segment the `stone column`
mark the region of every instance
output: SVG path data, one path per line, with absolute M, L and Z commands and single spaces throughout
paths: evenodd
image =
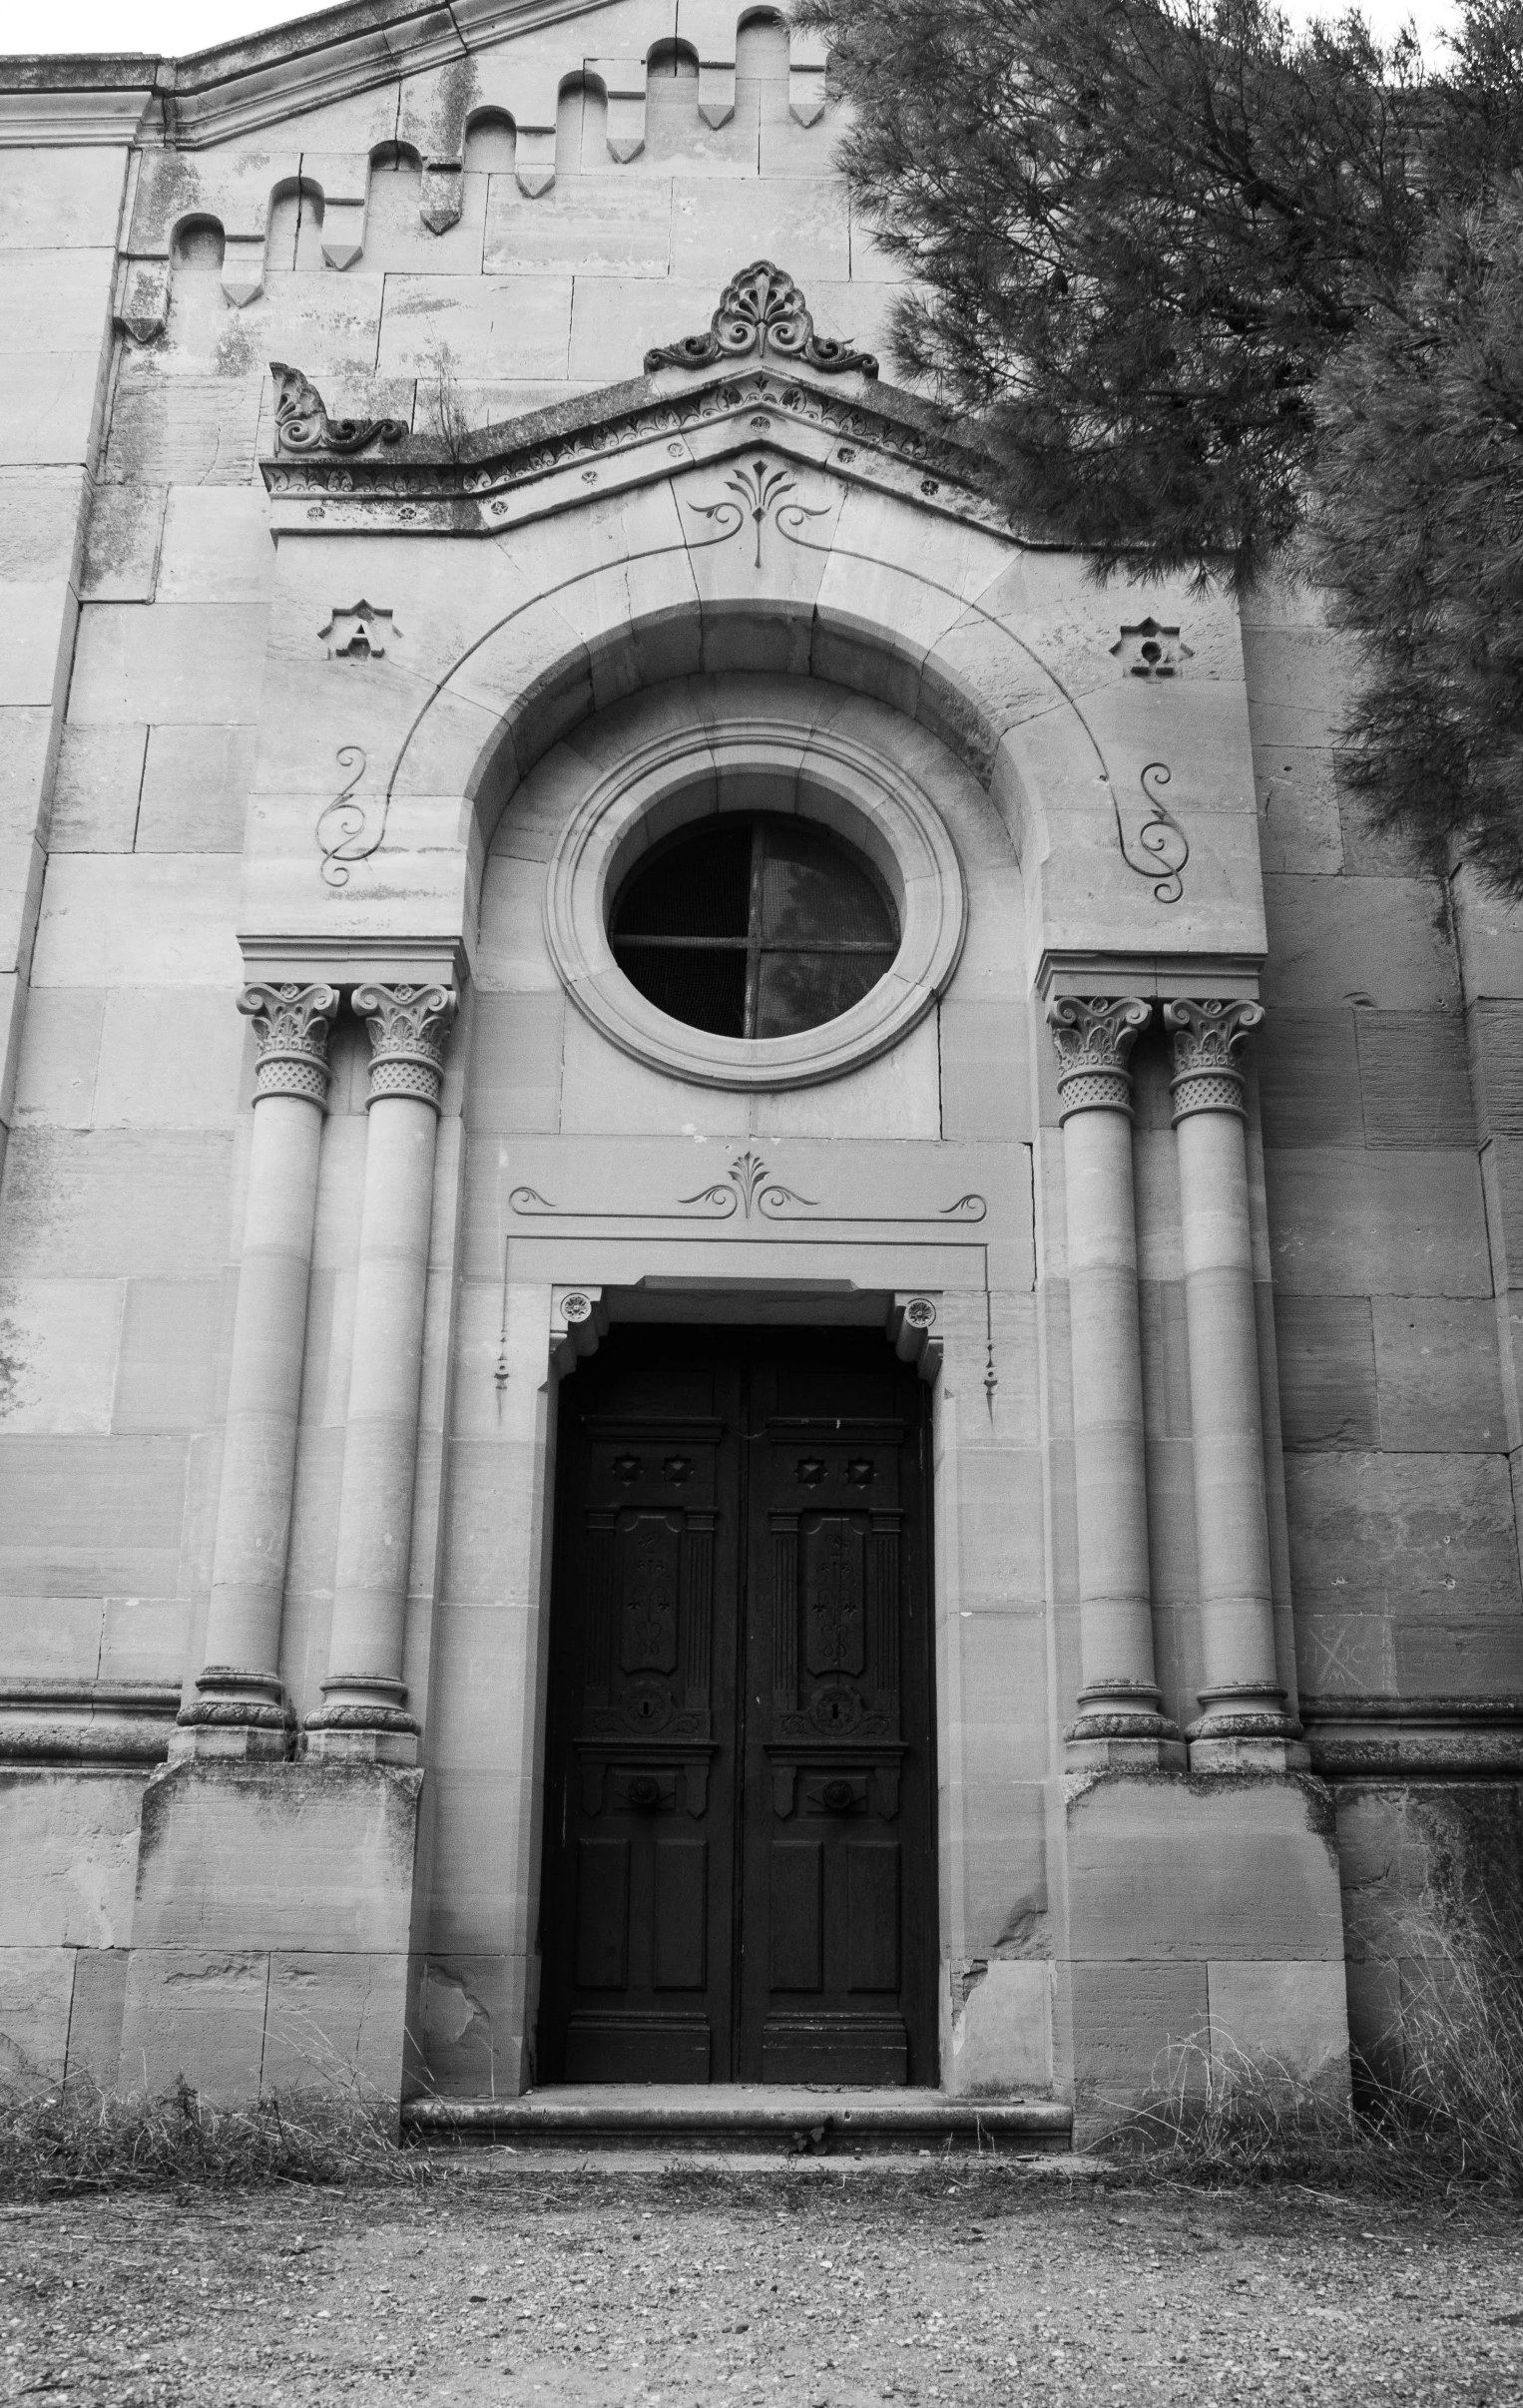
M 1066 1733 L 1071 1763 L 1184 1764 L 1178 1729 L 1163 1716 L 1154 1660 L 1132 1151 L 1130 1050 L 1153 1010 L 1142 998 L 1101 998 L 1055 1000 L 1048 1013 L 1057 1052 L 1065 1171 L 1079 1571 L 1082 1682 L 1079 1717 Z
M 1164 1022 L 1173 1035 L 1175 1074 L 1172 1084 L 1179 1164 L 1192 1413 L 1198 1567 L 1206 1685 L 1199 1694 L 1204 1716 L 1190 1727 L 1192 1765 L 1205 1768 L 1266 1759 L 1282 1768 L 1299 1726 L 1286 1716 L 1275 1657 L 1245 1134 L 1244 1081 L 1236 1050 L 1265 1015 L 1255 1000 L 1213 999 L 1167 1003 Z
M 325 1047 L 340 998 L 331 986 L 251 984 L 237 1006 L 254 1020 L 259 1051 L 241 1265 L 234 1329 L 206 1657 L 196 1699 L 181 1708 L 175 1752 L 283 1757 L 289 1748 L 291 1717 L 284 1701 L 278 1664 L 321 1131 L 329 1081 Z
M 412 1762 L 418 1725 L 407 1712 L 402 1671 L 436 1135 L 445 1042 L 458 1000 L 446 986 L 366 985 L 353 991 L 353 1009 L 366 1019 L 372 1051 L 350 1385 L 339 1509 L 334 1602 L 323 1707 L 305 1719 L 310 1752 Z

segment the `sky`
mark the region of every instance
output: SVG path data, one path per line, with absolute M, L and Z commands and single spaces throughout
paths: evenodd
M 35 0 L 10 0 L 4 11 L 3 48 L 10 52 L 34 47 L 54 51 L 139 51 L 177 55 L 254 33 L 311 13 L 308 7 L 288 4 L 288 0 L 49 0 L 45 8 Z M 1441 43 L 1444 30 L 1457 16 L 1451 0 L 1364 0 L 1363 12 L 1379 35 L 1389 39 L 1409 16 L 1415 23 L 1426 49 Z M 1343 12 L 1340 0 L 1280 0 L 1291 21 L 1298 24 L 1317 14 L 1335 16 Z

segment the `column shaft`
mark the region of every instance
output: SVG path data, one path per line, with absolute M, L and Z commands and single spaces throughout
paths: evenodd
M 1082 1682 L 1079 1718 L 1066 1734 L 1079 1759 L 1175 1761 L 1178 1731 L 1161 1715 L 1153 1640 L 1128 1053 L 1152 1012 L 1142 999 L 1061 999 L 1049 1011 L 1060 1061 L 1070 1305 Z
M 327 1087 L 326 1040 L 339 997 L 332 988 L 251 986 L 238 1008 L 255 1019 L 260 1047 L 228 1398 L 206 1655 L 198 1698 L 181 1711 L 182 1746 L 197 1751 L 284 1754 L 290 1735 L 278 1665 L 321 1132 Z
M 1208 1000 L 1167 1005 L 1165 1022 L 1175 1034 L 1175 1097 L 1192 1409 L 1198 1571 L 1206 1684 L 1200 1694 L 1204 1717 L 1191 1727 L 1192 1761 L 1206 1763 L 1269 1751 L 1277 1763 L 1297 1729 L 1287 1718 L 1276 1668 L 1242 1081 L 1234 1053 L 1244 1035 L 1264 1018 L 1257 1002 Z
M 367 987 L 356 990 L 353 1008 L 367 1017 L 373 1049 L 355 1302 L 355 1323 L 338 1524 L 334 1601 L 323 1708 L 306 1718 L 309 1747 L 318 1754 L 355 1753 L 411 1761 L 418 1724 L 406 1711 L 402 1674 L 442 1043 L 456 1004 L 448 989 Z

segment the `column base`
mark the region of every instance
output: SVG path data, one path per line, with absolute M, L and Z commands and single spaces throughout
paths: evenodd
M 197 1697 L 181 1706 L 169 1748 L 170 1760 L 217 1758 L 255 1762 L 285 1761 L 292 1752 L 296 1724 L 277 1676 L 209 1664 L 197 1681 Z
M 1299 1722 L 1283 1710 L 1283 1692 L 1276 1687 L 1245 1686 L 1235 1689 L 1202 1692 L 1200 1701 L 1207 1711 L 1186 1730 L 1193 1772 L 1228 1772 L 1236 1770 L 1303 1771 L 1309 1767 L 1309 1756 Z
M 169 1740 L 168 1760 L 215 1759 L 254 1762 L 284 1762 L 293 1754 L 294 1730 L 288 1722 L 267 1726 L 230 1721 L 177 1725 Z
M 372 1694 L 357 1699 L 351 1696 L 331 1699 L 304 1719 L 303 1748 L 308 1758 L 359 1761 L 408 1766 L 417 1762 L 419 1725 L 400 1703 L 386 1703 L 382 1695 Z M 399 1683 L 377 1680 L 370 1682 L 345 1681 L 343 1687 L 388 1691 L 396 1699 L 406 1694 Z
M 1065 1767 L 1070 1770 L 1185 1770 L 1188 1756 L 1177 1725 L 1159 1710 L 1159 1692 L 1118 1684 L 1092 1687 L 1081 1694 L 1079 1716 L 1065 1731 Z
M 367 1726 L 324 1726 L 313 1728 L 309 1722 L 303 1733 L 303 1755 L 310 1760 L 360 1761 L 401 1766 L 416 1765 L 418 1753 L 418 1735 L 415 1729 L 402 1730 Z
M 1157 1736 L 1134 1737 L 1089 1735 L 1078 1725 L 1064 1737 L 1064 1769 L 1070 1771 L 1099 1770 L 1135 1771 L 1152 1769 L 1176 1772 L 1187 1768 L 1187 1750 L 1182 1739 Z
M 1303 1741 L 1284 1734 L 1245 1734 L 1209 1732 L 1189 1740 L 1189 1761 L 1192 1772 L 1213 1773 L 1240 1770 L 1294 1772 L 1309 1769 L 1309 1750 Z

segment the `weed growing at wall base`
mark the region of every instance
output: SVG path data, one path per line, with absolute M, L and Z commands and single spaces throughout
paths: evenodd
M 86 2084 L 0 2095 L 0 2195 L 35 2197 L 191 2183 L 220 2188 L 274 2182 L 327 2185 L 373 2180 L 417 2185 L 433 2179 L 433 2167 L 421 2154 L 397 2145 L 394 2113 L 349 2098 L 296 2091 L 243 2107 L 221 2107 L 204 2100 L 183 2078 L 173 2091 L 160 2097 L 107 2093 Z

